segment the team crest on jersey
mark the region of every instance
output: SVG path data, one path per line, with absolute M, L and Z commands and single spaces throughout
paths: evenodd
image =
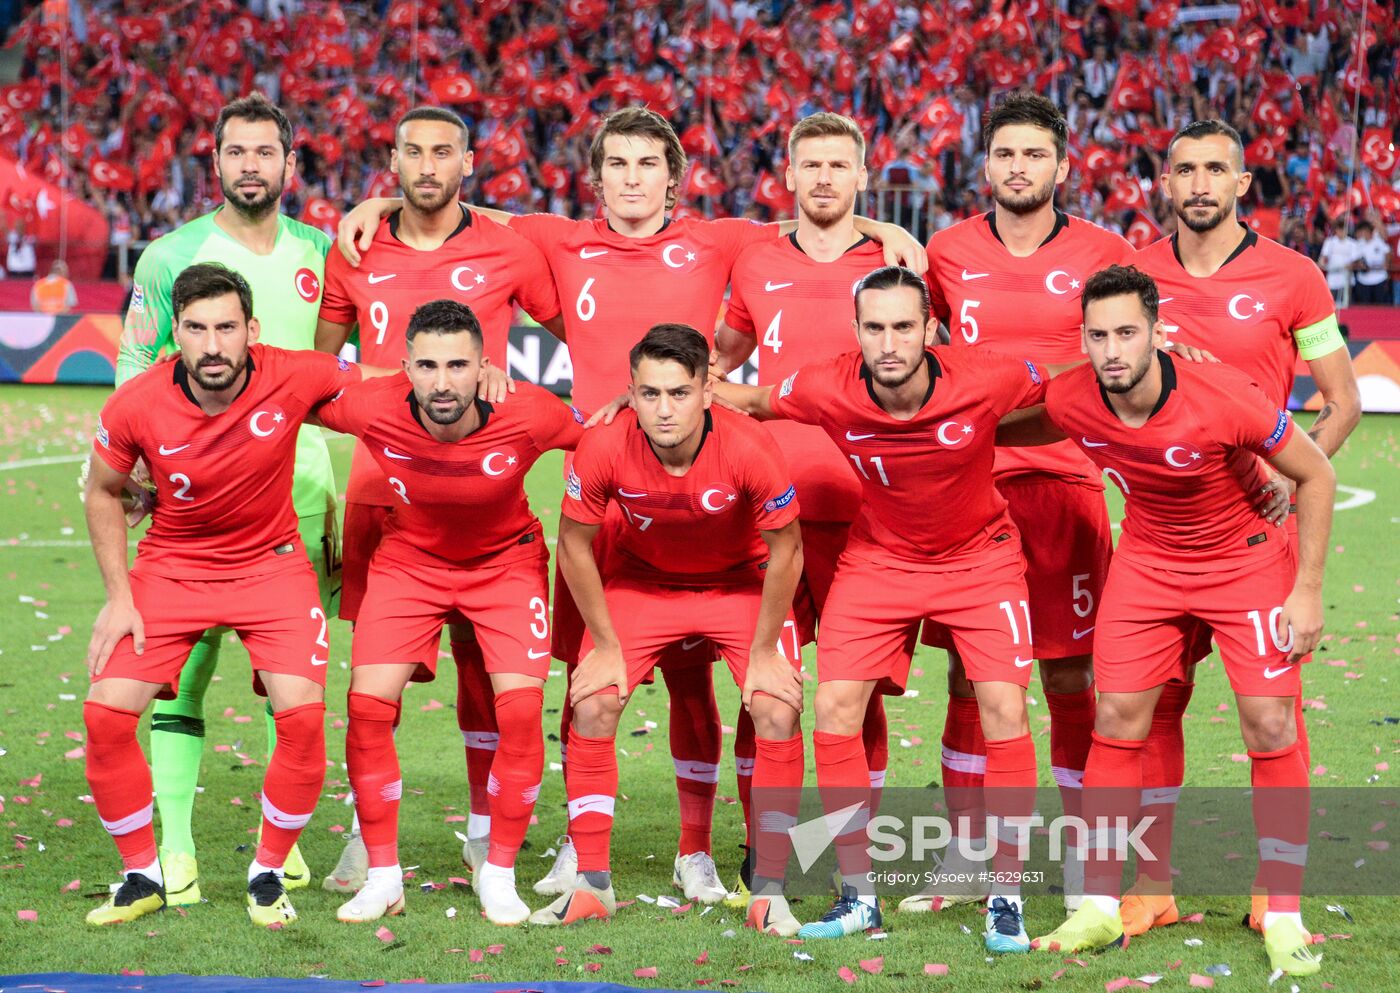
M 1279 442 L 1283 437 L 1287 430 L 1289 419 L 1288 413 L 1285 410 L 1279 409 L 1275 427 L 1269 438 L 1264 441 L 1263 446 L 1264 450 L 1272 450 Z
M 577 423 L 581 425 L 586 423 L 586 420 L 583 414 L 576 407 L 570 406 L 573 417 Z
M 678 242 L 672 242 L 665 245 L 661 251 L 661 261 L 670 269 L 686 271 L 694 268 L 699 258 L 699 253 L 694 247 Z
M 786 491 L 777 498 L 766 501 L 764 505 L 765 511 L 770 513 L 788 505 L 796 496 L 795 486 L 790 485 Z
M 1034 364 L 1028 360 L 1023 360 L 1028 370 L 1032 383 L 1039 386 L 1042 382 L 1042 378 L 1039 373 Z
M 974 436 L 974 427 L 971 422 L 961 419 L 954 418 L 942 422 L 935 431 L 938 443 L 947 448 L 960 448 L 967 444 Z
M 1266 305 L 1261 294 L 1252 290 L 1248 290 L 1235 293 L 1226 303 L 1226 309 L 1229 317 L 1236 321 L 1247 323 L 1254 323 L 1262 319 L 1266 312 Z
M 251 415 L 247 423 L 250 433 L 259 440 L 264 440 L 276 434 L 287 422 L 286 414 L 280 406 L 272 404 L 260 408 Z
M 349 361 L 342 357 L 338 357 L 337 361 L 339 370 L 343 372 L 349 371 L 350 365 Z
M 1084 282 L 1082 274 L 1070 267 L 1062 266 L 1051 271 L 1045 277 L 1044 284 L 1046 291 L 1057 297 L 1067 297 L 1075 298 L 1079 296 Z
M 131 300 L 128 308 L 138 313 L 145 313 L 144 300 L 144 287 L 139 283 L 133 282 Z
M 463 293 L 470 293 L 487 284 L 487 274 L 480 267 L 467 264 L 462 264 L 453 269 L 450 276 L 450 281 L 453 288 Z
M 313 303 L 319 299 L 321 290 L 320 279 L 314 271 L 306 267 L 302 267 L 294 274 L 294 287 L 298 295 L 306 302 Z
M 738 494 L 732 487 L 725 483 L 712 483 L 702 491 L 698 499 L 701 509 L 710 514 L 719 514 L 724 512 L 732 505 L 738 501 Z
M 508 445 L 500 449 L 491 451 L 481 459 L 481 470 L 484 475 L 491 477 L 497 477 L 513 475 L 520 469 L 520 459 L 517 452 Z
M 781 383 L 778 394 L 780 399 L 786 397 L 792 393 L 798 372 L 794 372 Z
M 1200 463 L 1202 459 L 1202 453 L 1192 445 L 1176 444 L 1166 448 L 1163 453 L 1163 461 L 1171 468 L 1178 471 L 1187 471 L 1194 470 Z
M 566 495 L 577 500 L 581 500 L 581 479 L 571 466 L 566 483 Z
M 97 439 L 102 446 L 106 448 L 110 448 L 110 438 L 109 433 L 103 422 L 100 413 L 97 420 L 96 433 Z

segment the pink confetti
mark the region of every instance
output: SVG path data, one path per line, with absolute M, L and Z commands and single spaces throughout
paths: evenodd
M 69 731 L 65 732 L 65 737 L 71 740 L 79 742 L 83 742 L 83 733 L 73 730 Z
M 43 774 L 41 773 L 31 778 L 19 780 L 19 787 L 38 788 L 43 780 Z
M 430 699 L 428 702 L 420 707 L 420 711 L 433 711 L 443 709 L 444 705 L 442 702 L 435 699 Z
M 482 950 L 473 948 L 468 953 L 470 962 L 477 963 L 484 961 L 485 954 Z
M 347 829 L 342 825 L 337 825 L 332 825 L 328 827 L 328 831 L 332 833 L 342 833 Z
M 1244 763 L 1249 761 L 1248 755 L 1244 753 L 1234 753 L 1230 756 L 1232 761 L 1238 763 Z
M 1195 973 L 1191 973 L 1189 977 L 1189 983 L 1191 987 L 1200 988 L 1214 988 L 1214 978 Z
M 487 946 L 485 950 L 487 954 L 494 955 L 500 955 L 504 950 L 504 944 L 492 944 Z
M 852 970 L 843 965 L 838 971 L 839 978 L 848 984 L 854 984 L 857 978 Z
M 85 748 L 80 746 L 64 753 L 64 759 L 71 760 L 82 759 L 85 755 Z
M 1387 762 L 1382 762 L 1375 765 L 1375 771 L 1380 772 L 1385 772 L 1389 770 L 1389 766 Z
M 612 955 L 612 947 L 596 944 L 587 949 L 586 954 L 595 955 Z
M 861 969 L 867 973 L 872 974 L 880 974 L 883 970 L 884 963 L 883 956 L 870 959 L 860 960 L 859 964 Z
M 449 883 L 465 887 L 471 885 L 467 879 L 460 877 L 449 877 Z
M 589 962 L 584 965 L 584 970 L 588 972 L 596 972 L 600 971 L 602 967 L 601 963 L 593 962 Z
M 394 933 L 386 927 L 382 926 L 375 931 L 375 937 L 382 942 L 386 943 L 392 943 L 395 939 Z
M 1381 840 L 1376 840 L 1367 842 L 1367 847 L 1372 850 L 1378 852 L 1384 852 L 1389 850 L 1391 844 L 1387 841 Z
M 17 917 L 19 921 L 33 922 L 37 922 L 38 918 L 38 913 L 35 909 L 17 910 Z
M 569 964 L 569 960 L 565 958 L 557 957 L 554 959 L 556 966 L 561 966 Z
M 693 904 L 689 902 L 686 903 L 671 909 L 672 915 L 681 915 L 686 913 L 693 909 Z
M 1134 981 L 1129 977 L 1123 976 L 1105 983 L 1104 986 L 1106 993 L 1111 993 L 1129 986 Z
M 237 715 L 232 718 L 234 723 L 242 724 L 251 723 L 253 717 L 245 715 Z
M 74 892 L 78 890 L 81 884 L 79 879 L 74 879 L 62 888 L 62 892 Z
M 60 818 L 55 821 L 55 825 L 60 828 L 66 828 L 74 826 L 74 821 L 69 818 Z
M 637 978 L 657 978 L 658 972 L 656 966 L 649 966 L 640 968 L 634 970 L 633 975 Z
M 1328 772 L 1327 767 L 1323 765 L 1317 765 L 1313 771 L 1313 776 L 1323 776 Z
M 1181 921 L 1185 923 L 1198 923 L 1203 921 L 1204 913 L 1195 913 L 1182 918 Z
M 925 975 L 938 976 L 946 976 L 949 971 L 948 965 L 943 963 L 925 963 L 923 970 Z
M 707 949 L 699 956 L 693 960 L 695 965 L 702 965 L 707 963 L 709 959 L 709 953 Z

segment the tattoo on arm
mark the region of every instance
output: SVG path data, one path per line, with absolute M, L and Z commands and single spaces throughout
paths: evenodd
M 1335 403 L 1327 401 L 1321 409 L 1307 433 L 1315 442 L 1319 440 L 1323 423 L 1338 409 Z

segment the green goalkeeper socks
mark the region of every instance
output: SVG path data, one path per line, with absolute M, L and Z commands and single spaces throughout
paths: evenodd
M 210 631 L 196 644 L 182 669 L 178 697 L 174 700 L 157 700 L 153 709 L 150 740 L 151 769 L 161 827 L 161 848 L 176 852 L 195 853 L 191 822 L 204 744 L 204 696 L 217 665 L 221 632 Z

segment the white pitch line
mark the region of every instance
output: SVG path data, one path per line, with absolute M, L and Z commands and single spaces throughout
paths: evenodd
M 88 460 L 88 453 L 77 455 L 52 456 L 12 461 L 7 463 L 0 464 L 0 471 L 4 471 L 64 464 L 75 464 Z
M 1374 501 L 1377 497 L 1377 493 L 1371 490 L 1358 487 L 1349 486 L 1338 483 L 1336 489 L 1341 493 L 1349 494 L 1348 499 L 1335 503 L 1334 510 L 1338 511 L 1358 508 Z

